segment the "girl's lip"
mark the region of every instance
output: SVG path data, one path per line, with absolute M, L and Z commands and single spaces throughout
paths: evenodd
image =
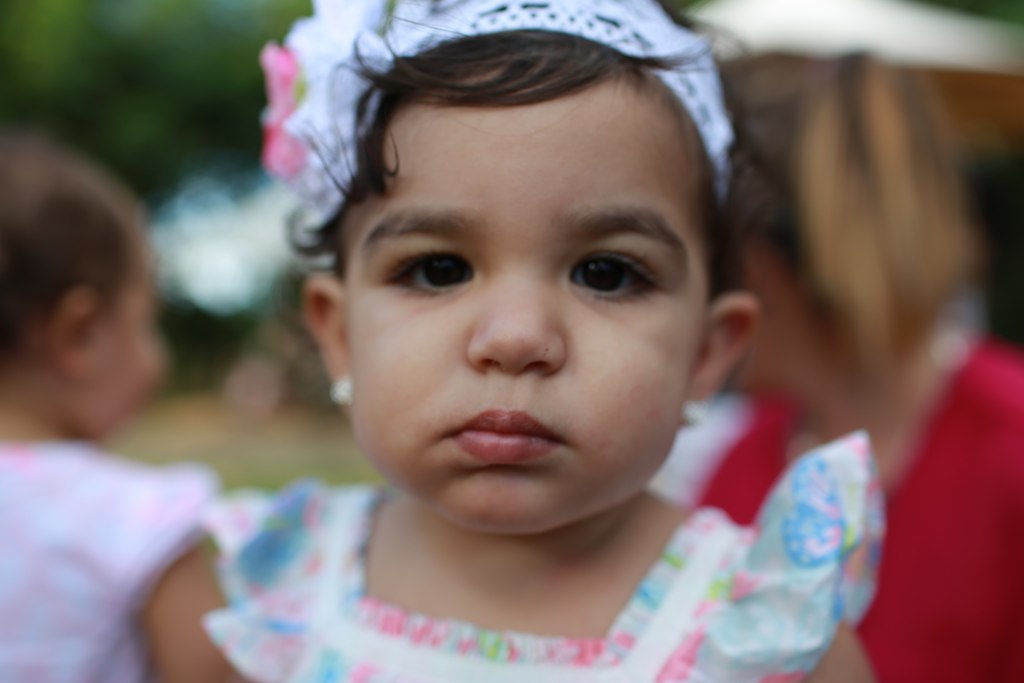
M 459 447 L 468 454 L 488 465 L 518 465 L 543 458 L 563 442 L 560 436 L 527 413 L 522 411 L 488 410 L 477 415 L 452 434 L 452 438 Z

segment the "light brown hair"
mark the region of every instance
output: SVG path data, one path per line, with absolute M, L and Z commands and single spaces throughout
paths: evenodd
M 44 318 L 68 291 L 77 286 L 90 287 L 105 304 L 113 300 L 138 262 L 142 236 L 143 210 L 136 198 L 110 175 L 92 163 L 44 137 L 22 131 L 0 131 L 0 353 L 7 354 L 20 342 L 25 326 Z
M 774 247 L 791 264 L 834 336 L 845 341 L 859 363 L 896 361 L 931 332 L 942 310 L 977 269 L 978 252 L 961 177 L 956 166 L 953 145 L 939 109 L 927 87 L 909 73 L 861 54 L 828 61 L 743 60 L 727 68 L 724 80 L 736 115 L 741 157 L 729 204 L 730 217 L 747 239 Z

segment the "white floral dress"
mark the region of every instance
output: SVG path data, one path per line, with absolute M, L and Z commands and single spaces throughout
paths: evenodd
M 787 683 L 804 679 L 827 649 L 840 620 L 857 622 L 870 601 L 884 524 L 880 492 L 864 434 L 856 434 L 810 452 L 794 463 L 767 501 L 755 528 L 738 527 L 717 509 L 698 509 L 680 526 L 604 639 L 557 638 L 488 630 L 467 623 L 410 613 L 366 595 L 362 557 L 379 491 L 368 487 L 332 489 L 314 482 L 301 482 L 276 495 L 239 494 L 220 503 L 207 520 L 223 551 L 221 574 L 230 605 L 207 616 L 207 629 L 241 673 L 260 683 L 652 683 Z

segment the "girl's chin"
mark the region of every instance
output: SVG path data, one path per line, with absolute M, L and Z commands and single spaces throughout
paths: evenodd
M 479 487 L 461 486 L 459 491 L 451 491 L 426 503 L 451 524 L 467 531 L 496 535 L 521 536 L 544 534 L 578 521 L 578 508 L 570 503 L 570 497 L 558 492 L 521 484 L 509 485 L 496 485 L 491 483 Z
M 522 517 L 510 518 L 479 517 L 463 514 L 453 514 L 448 510 L 441 513 L 449 523 L 463 531 L 495 537 L 505 537 L 509 538 L 539 536 L 556 531 L 568 523 L 559 523 L 549 517 L 533 518 Z

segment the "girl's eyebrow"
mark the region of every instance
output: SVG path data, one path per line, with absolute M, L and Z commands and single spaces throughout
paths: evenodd
M 663 243 L 677 253 L 685 264 L 689 258 L 689 251 L 684 242 L 661 214 L 656 211 L 644 207 L 626 206 L 612 206 L 579 212 L 570 216 L 569 223 L 587 238 L 600 238 L 620 234 L 636 234 Z
M 660 213 L 644 207 L 624 206 L 612 206 L 570 214 L 566 223 L 576 232 L 588 239 L 597 239 L 620 234 L 637 234 L 664 244 L 677 253 L 684 263 L 688 262 L 689 252 L 683 241 Z M 440 210 L 399 211 L 386 215 L 367 235 L 362 244 L 363 253 L 372 253 L 381 242 L 410 235 L 425 235 L 449 237 L 457 237 L 471 231 L 474 220 L 463 212 Z
M 439 210 L 418 210 L 398 212 L 386 215 L 367 235 L 362 244 L 362 250 L 367 253 L 372 252 L 383 241 L 410 235 L 427 235 L 455 237 L 468 231 L 473 221 L 467 216 L 459 212 Z

